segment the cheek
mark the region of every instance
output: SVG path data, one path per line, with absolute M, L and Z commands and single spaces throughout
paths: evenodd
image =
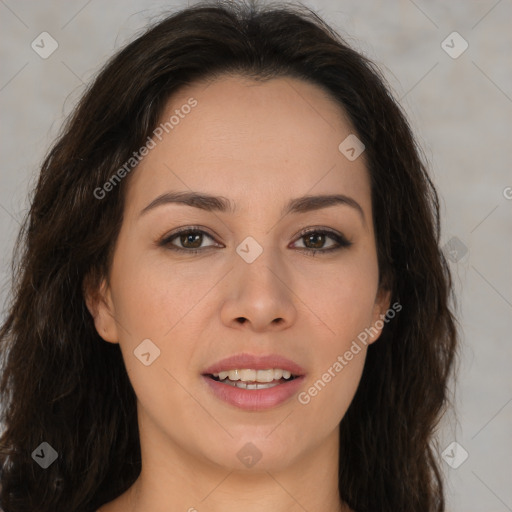
M 366 353 L 366 348 L 363 347 L 360 352 L 349 361 L 344 360 L 341 364 L 337 359 L 338 355 L 344 355 L 343 351 L 330 353 L 311 374 L 306 386 L 297 396 L 296 413 L 294 417 L 300 421 L 300 432 L 309 434 L 311 443 L 319 442 L 336 429 L 348 410 L 358 388 L 364 365 Z M 285 437 L 282 442 L 287 443 Z
M 120 260 L 113 277 L 115 293 L 114 299 L 118 320 L 124 323 L 133 338 L 145 338 L 166 339 L 172 336 L 173 329 L 178 328 L 180 323 L 188 320 L 190 315 L 194 317 L 194 310 L 218 279 L 210 273 L 208 265 L 191 265 L 187 268 L 166 258 L 136 258 Z
M 302 395 L 297 397 L 298 402 L 308 408 L 326 412 L 325 416 L 331 418 L 335 425 L 341 419 L 348 407 L 357 389 L 363 371 L 367 348 L 363 346 L 357 354 L 352 354 L 350 361 L 345 357 L 346 351 L 337 352 L 331 359 L 323 361 L 323 365 L 312 372 Z
M 211 307 L 212 294 L 209 301 L 204 299 L 218 280 L 206 265 L 201 268 L 197 265 L 188 269 L 164 258 L 135 258 L 119 258 L 112 280 L 114 284 L 116 315 L 119 319 L 120 344 L 127 372 L 140 402 L 150 410 L 154 407 L 156 415 L 162 404 L 179 406 L 191 399 L 181 385 L 187 385 L 190 378 L 188 372 L 200 347 L 193 341 L 201 336 L 201 320 L 212 314 Z M 149 366 L 145 366 L 134 352 L 139 353 L 138 347 L 148 338 L 157 348 L 149 348 L 159 354 Z
M 311 310 L 313 319 L 320 322 L 318 333 L 330 340 L 326 345 L 326 350 L 332 349 L 340 350 L 363 330 L 371 324 L 372 320 L 378 282 L 378 271 L 376 263 L 370 258 L 352 258 L 343 265 L 337 265 L 326 271 L 310 271 L 308 279 L 303 279 L 298 294 Z
M 314 364 L 301 404 L 310 409 L 312 425 L 316 414 L 323 415 L 330 426 L 336 425 L 342 418 L 349 406 L 357 389 L 363 370 L 368 346 L 365 342 L 368 337 L 365 330 L 372 325 L 373 312 L 378 281 L 377 261 L 370 257 L 359 257 L 353 259 L 344 266 L 339 266 L 329 275 L 317 276 L 316 282 L 323 285 L 312 288 L 314 293 L 310 295 L 310 304 L 315 306 L 314 311 L 321 320 L 315 341 L 315 349 L 312 359 Z

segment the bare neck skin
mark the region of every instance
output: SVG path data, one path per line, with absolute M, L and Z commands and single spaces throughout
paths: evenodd
M 300 459 L 293 466 L 277 471 L 257 471 L 257 463 L 250 469 L 239 471 L 229 471 L 188 453 L 165 438 L 165 434 L 154 428 L 149 418 L 142 418 L 142 435 L 146 440 L 142 453 L 142 471 L 134 485 L 118 498 L 100 508 L 98 512 L 167 512 L 171 510 L 180 510 L 188 512 L 239 512 L 242 505 L 244 512 L 259 512 L 263 510 L 274 512 L 300 512 L 318 510 L 329 512 L 352 512 L 349 508 L 341 504 L 338 491 L 337 469 L 338 453 L 338 433 L 337 428 L 331 436 Z M 151 436 L 143 435 L 151 430 Z

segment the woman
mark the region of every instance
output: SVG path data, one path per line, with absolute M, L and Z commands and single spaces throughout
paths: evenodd
M 1 382 L 5 428 L 1 438 L 1 506 L 6 512 L 31 511 L 233 510 L 418 511 L 444 511 L 443 483 L 435 447 L 435 428 L 446 407 L 457 342 L 455 321 L 450 308 L 451 276 L 440 248 L 438 200 L 407 122 L 375 66 L 352 49 L 308 8 L 225 3 L 198 4 L 167 17 L 118 53 L 102 71 L 81 100 L 43 164 L 28 217 L 18 241 L 19 254 L 13 300 L 0 333 L 5 362 Z

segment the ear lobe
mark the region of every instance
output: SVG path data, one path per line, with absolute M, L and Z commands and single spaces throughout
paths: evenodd
M 96 329 L 98 333 L 105 341 L 113 343 L 118 343 L 118 333 L 114 315 L 115 313 L 110 289 L 107 284 L 105 279 L 102 279 L 99 289 L 91 286 L 88 280 L 84 280 L 84 299 L 88 310 L 93 318 Z

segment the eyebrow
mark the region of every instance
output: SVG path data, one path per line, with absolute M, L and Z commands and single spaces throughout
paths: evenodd
M 159 206 L 169 204 L 181 204 L 197 208 L 208 211 L 215 211 L 223 213 L 234 213 L 236 210 L 234 203 L 227 198 L 222 196 L 215 196 L 204 193 L 182 191 L 184 192 L 167 192 L 158 196 L 142 209 L 139 215 L 140 216 Z M 281 215 L 296 214 L 304 213 L 338 205 L 346 205 L 355 209 L 360 215 L 364 223 L 366 222 L 364 212 L 359 203 L 351 197 L 340 194 L 330 194 L 328 195 L 318 195 L 314 196 L 310 195 L 292 199 L 283 208 Z

